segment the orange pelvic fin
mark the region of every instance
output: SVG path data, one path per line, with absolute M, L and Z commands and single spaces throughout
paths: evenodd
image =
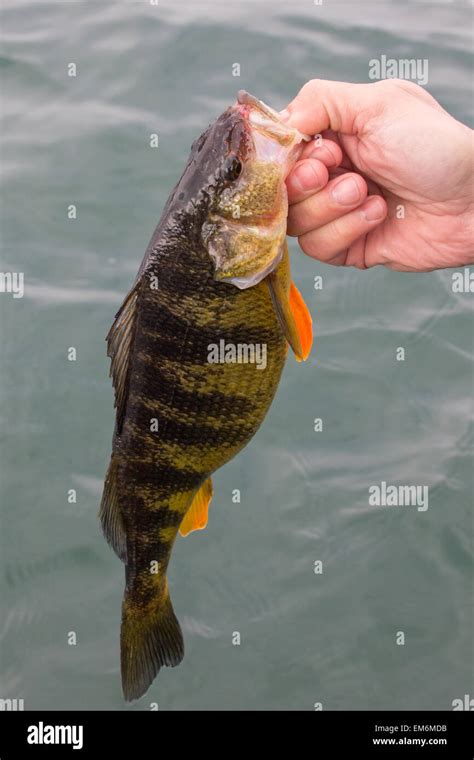
M 196 493 L 191 504 L 182 521 L 179 530 L 180 536 L 186 536 L 196 530 L 202 530 L 207 526 L 208 520 L 208 510 L 213 494 L 212 479 L 208 478 L 199 489 Z
M 289 297 L 290 309 L 297 327 L 301 348 L 301 355 L 296 357 L 298 361 L 306 360 L 310 353 L 313 341 L 312 320 L 309 310 L 295 284 L 291 281 Z

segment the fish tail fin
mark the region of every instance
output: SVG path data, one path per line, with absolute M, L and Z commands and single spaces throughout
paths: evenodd
M 125 592 L 122 614 L 121 637 L 121 668 L 123 695 L 128 702 L 143 696 L 163 665 L 173 667 L 180 663 L 184 655 L 184 646 L 182 632 L 172 606 L 167 584 L 165 579 L 164 593 L 160 594 L 159 601 L 148 611 L 134 602 L 133 595 Z

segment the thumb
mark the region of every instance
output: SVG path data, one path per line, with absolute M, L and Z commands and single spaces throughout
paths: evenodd
M 281 119 L 305 134 L 314 135 L 328 129 L 350 135 L 355 135 L 359 133 L 366 122 L 368 114 L 373 115 L 376 105 L 380 100 L 381 93 L 376 91 L 380 82 L 369 84 L 357 84 L 314 79 L 304 85 L 298 94 L 280 114 Z

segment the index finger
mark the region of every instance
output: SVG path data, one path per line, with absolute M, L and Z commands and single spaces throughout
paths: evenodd
M 298 94 L 280 114 L 280 118 L 306 134 L 313 135 L 329 129 L 351 135 L 357 134 L 359 119 L 368 110 L 373 109 L 379 97 L 373 90 L 381 83 L 365 84 L 357 84 L 314 79 L 304 85 Z

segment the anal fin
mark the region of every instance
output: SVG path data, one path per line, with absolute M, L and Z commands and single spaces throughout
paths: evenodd
M 181 536 L 186 536 L 196 530 L 202 530 L 207 526 L 208 520 L 208 510 L 213 494 L 212 479 L 208 478 L 199 489 L 194 496 L 193 500 L 180 525 L 179 532 Z

